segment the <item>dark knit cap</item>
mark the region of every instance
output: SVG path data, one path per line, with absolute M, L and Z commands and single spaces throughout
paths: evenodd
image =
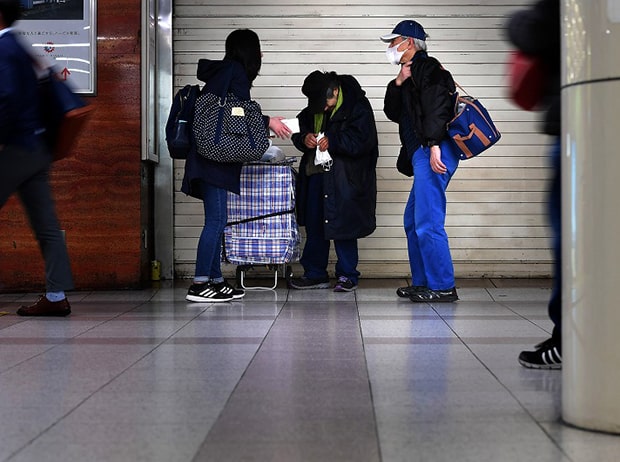
M 319 113 L 323 112 L 326 105 L 327 96 L 327 92 L 329 88 L 330 78 L 328 74 L 317 70 L 308 75 L 305 79 L 302 88 L 302 92 L 308 99 L 308 107 L 311 113 Z

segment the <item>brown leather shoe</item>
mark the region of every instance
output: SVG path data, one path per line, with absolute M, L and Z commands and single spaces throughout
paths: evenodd
M 21 316 L 54 316 L 63 317 L 69 315 L 71 312 L 70 304 L 66 298 L 57 302 L 50 302 L 43 294 L 35 304 L 28 306 L 22 306 L 17 310 L 17 314 Z

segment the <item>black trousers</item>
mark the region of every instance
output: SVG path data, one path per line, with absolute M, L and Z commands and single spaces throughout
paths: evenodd
M 552 247 L 554 259 L 554 278 L 552 295 L 548 305 L 548 311 L 550 318 L 554 324 L 552 337 L 557 344 L 561 344 L 562 324 L 562 240 L 561 205 L 562 201 L 561 192 L 561 140 L 558 136 L 551 147 L 550 160 L 553 174 L 549 193 L 548 208 L 548 212 L 552 233 L 553 242 Z
M 0 210 L 13 193 L 17 193 L 24 207 L 44 258 L 45 266 L 46 290 L 51 293 L 73 289 L 74 287 L 69 258 L 64 238 L 57 217 L 49 180 L 49 173 L 51 162 L 51 157 L 45 148 L 41 145 L 32 149 L 28 149 L 13 145 L 7 145 L 0 148 Z M 29 263 L 24 261 L 24 266 Z

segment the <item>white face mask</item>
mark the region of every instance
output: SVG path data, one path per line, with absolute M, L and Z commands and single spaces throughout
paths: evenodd
M 407 49 L 400 51 L 397 50 L 399 47 L 403 42 L 401 42 L 396 45 L 392 47 L 388 47 L 386 51 L 386 55 L 388 59 L 389 62 L 394 65 L 398 65 Z

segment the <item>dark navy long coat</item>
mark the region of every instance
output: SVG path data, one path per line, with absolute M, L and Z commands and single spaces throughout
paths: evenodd
M 345 75 L 338 76 L 343 96 L 343 103 L 327 122 L 325 133 L 329 140 L 329 153 L 334 161 L 330 171 L 322 173 L 324 192 L 324 234 L 326 239 L 335 240 L 354 239 L 364 237 L 372 233 L 376 227 L 376 164 L 378 156 L 378 140 L 373 110 L 362 88 L 354 77 Z M 315 149 L 309 149 L 302 143 L 306 133 L 314 133 L 314 115 L 306 108 L 297 116 L 300 123 L 300 133 L 293 135 L 292 139 L 295 146 L 304 153 L 300 162 L 297 186 L 297 208 L 300 225 L 304 225 L 307 196 L 307 179 L 305 166 Z

